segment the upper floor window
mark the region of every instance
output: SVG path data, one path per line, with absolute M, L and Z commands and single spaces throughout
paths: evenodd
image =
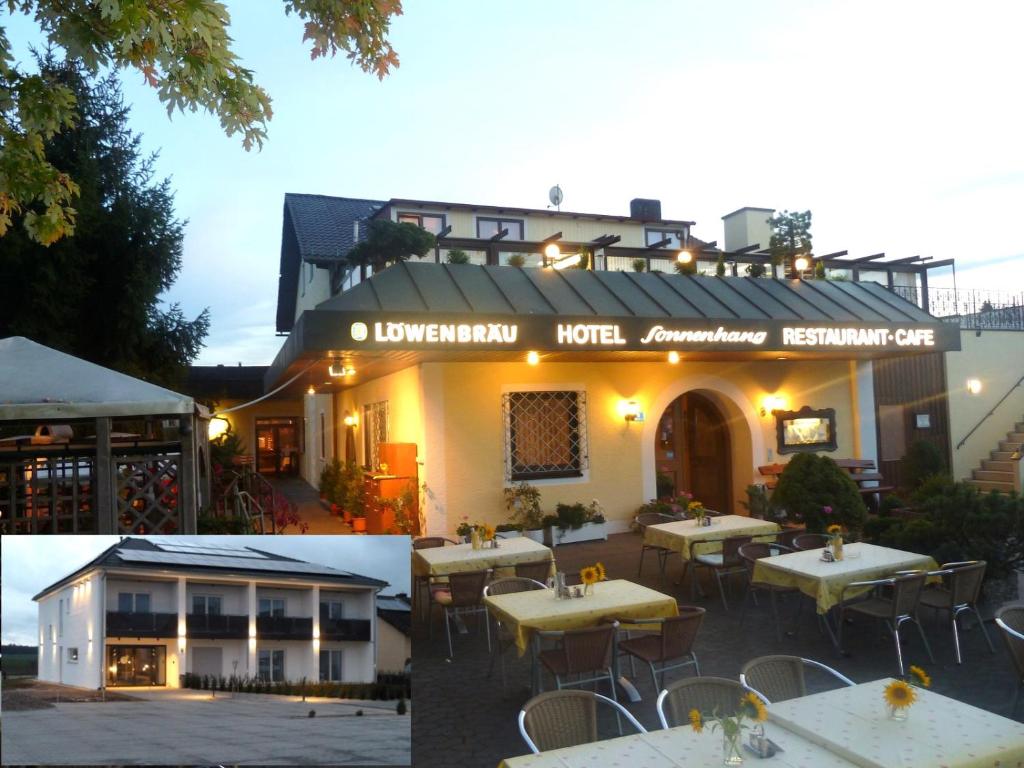
M 261 598 L 259 601 L 259 616 L 285 617 L 285 599 L 273 599 Z
M 132 593 L 122 592 L 118 594 L 118 611 L 122 613 L 149 613 L 151 610 L 150 594 L 146 593 Z
M 194 595 L 192 603 L 192 613 L 195 614 L 221 615 L 222 611 L 222 599 L 220 596 L 206 595 Z
M 398 223 L 410 223 L 420 227 L 428 232 L 436 235 L 444 229 L 446 225 L 446 217 L 442 214 L 423 214 L 403 212 L 398 214 Z
M 321 601 L 320 606 L 320 616 L 321 620 L 328 619 L 343 619 L 344 605 L 341 601 Z
M 680 236 L 685 237 L 685 230 L 681 229 L 649 228 L 645 228 L 645 245 L 649 246 L 667 239 L 671 241 L 662 247 L 670 249 L 682 247 L 683 243 Z
M 587 465 L 586 399 L 583 391 L 560 390 L 513 392 L 503 395 L 506 467 L 506 480 L 511 481 L 557 478 L 580 477 Z
M 524 221 L 520 219 L 490 218 L 482 217 L 478 217 L 476 221 L 477 233 L 477 238 L 482 239 L 490 239 L 506 228 L 509 233 L 502 239 L 509 240 L 524 240 Z

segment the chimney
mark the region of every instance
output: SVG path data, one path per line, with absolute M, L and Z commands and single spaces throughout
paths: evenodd
M 724 225 L 724 249 L 729 252 L 757 244 L 760 249 L 768 249 L 770 241 L 772 228 L 769 220 L 774 213 L 774 209 L 750 207 L 743 207 L 722 217 Z
M 662 220 L 661 213 L 661 205 L 660 200 L 652 199 L 635 198 L 630 201 L 630 218 L 645 222 L 653 222 Z

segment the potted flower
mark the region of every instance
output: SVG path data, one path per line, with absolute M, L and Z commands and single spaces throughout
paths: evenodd
M 551 527 L 550 546 L 595 540 L 607 540 L 606 520 L 603 508 L 595 498 L 588 506 L 579 502 L 572 504 L 557 504 L 556 509 L 557 525 Z
M 543 514 L 540 505 L 540 490 L 524 481 L 505 488 L 503 492 L 505 509 L 509 516 L 510 524 L 515 526 L 519 530 L 525 532 L 526 536 L 538 542 L 543 542 L 544 536 Z
M 456 529 L 456 534 L 463 542 L 468 543 L 470 542 L 472 535 L 475 529 L 475 525 L 468 523 L 468 516 L 463 516 L 462 520 Z
M 696 500 L 690 500 L 687 505 L 687 513 L 696 520 L 698 526 L 707 526 L 711 524 L 711 520 L 708 511 L 700 501 Z
M 351 513 L 351 524 L 353 532 L 358 533 L 365 533 L 367 529 L 366 512 L 364 508 Z

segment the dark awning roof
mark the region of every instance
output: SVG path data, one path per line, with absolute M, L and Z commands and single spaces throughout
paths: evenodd
M 266 385 L 280 384 L 302 359 L 356 357 L 401 359 L 407 364 L 428 359 L 508 359 L 527 350 L 591 355 L 591 359 L 606 359 L 608 354 L 663 354 L 672 349 L 692 359 L 751 359 L 781 356 L 843 359 L 959 349 L 958 327 L 942 322 L 878 284 L 841 281 L 692 276 L 674 274 L 542 269 L 426 263 L 399 263 L 304 313 L 269 371 Z

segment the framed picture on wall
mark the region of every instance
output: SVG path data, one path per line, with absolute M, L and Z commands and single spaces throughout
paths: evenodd
M 807 405 L 797 411 L 773 411 L 776 420 L 777 442 L 777 453 L 784 454 L 799 452 L 826 451 L 836 451 L 837 445 L 835 418 L 835 409 L 812 409 Z

